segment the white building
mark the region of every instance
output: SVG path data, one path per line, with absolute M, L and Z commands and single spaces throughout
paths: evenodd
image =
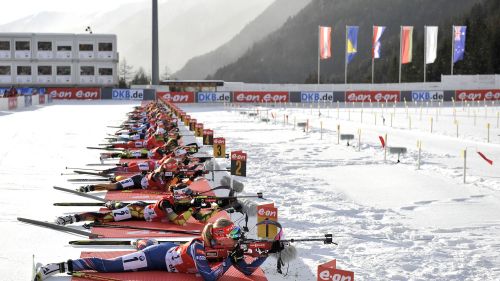
M 116 35 L 106 34 L 69 34 L 35 33 L 0 33 L 0 87 L 13 85 L 18 86 L 109 86 L 118 84 L 118 66 L 117 40 Z

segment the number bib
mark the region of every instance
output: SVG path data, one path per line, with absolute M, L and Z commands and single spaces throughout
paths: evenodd
M 142 148 L 143 146 L 143 142 L 141 141 L 137 141 L 134 143 L 136 149 L 137 148 Z
M 125 179 L 117 182 L 121 184 L 124 189 L 128 189 L 129 187 L 133 187 L 134 185 L 134 183 L 132 179 L 130 178 L 126 178 L 128 179 Z
M 119 221 L 126 220 L 132 218 L 132 216 L 128 207 L 124 207 L 116 210 L 112 210 L 113 218 L 114 216 L 114 221 Z
M 144 212 L 144 217 L 146 221 L 151 221 L 158 217 L 158 215 L 154 210 L 154 205 L 149 205 L 145 207 Z
M 140 269 L 145 268 L 148 266 L 145 254 L 141 251 L 139 251 L 124 256 L 120 259 L 122 259 L 123 266 L 125 271 L 132 270 L 136 270 Z
M 141 180 L 141 185 L 142 189 L 147 189 L 149 185 L 149 183 L 147 177 L 143 177 Z
M 132 157 L 139 158 L 143 155 L 142 154 L 140 151 L 134 151 L 131 153 Z
M 149 163 L 147 162 L 140 162 L 142 163 L 138 163 L 138 166 L 141 171 L 148 171 L 149 169 Z
M 165 256 L 165 260 L 168 272 L 178 272 L 177 268 L 175 266 L 179 265 L 183 263 L 181 256 L 181 254 L 178 250 L 178 247 L 173 247 L 167 251 L 167 253 Z

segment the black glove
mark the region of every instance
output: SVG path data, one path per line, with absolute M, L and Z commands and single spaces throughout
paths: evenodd
M 191 201 L 191 206 L 195 208 L 202 208 L 205 204 L 204 200 L 200 198 L 193 198 Z
M 84 185 L 86 186 L 81 186 L 81 187 L 77 189 L 77 191 L 85 193 L 92 191 L 94 191 L 94 186 L 92 185 Z
M 240 261 L 244 259 L 244 252 L 240 247 L 236 247 L 232 252 L 231 251 L 230 258 L 233 264 L 237 264 Z
M 282 241 L 277 240 L 276 239 L 273 243 L 271 248 L 268 253 L 276 253 L 280 252 L 285 248 L 283 243 L 280 242 Z

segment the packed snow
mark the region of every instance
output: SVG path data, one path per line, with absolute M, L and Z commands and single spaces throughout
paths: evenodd
M 214 137 L 225 137 L 227 150 L 244 150 L 248 155 L 247 178 L 235 178 L 245 184 L 244 195 L 262 191 L 265 197 L 274 201 L 279 210 L 279 220 L 284 227 L 287 238 L 317 237 L 330 232 L 339 246 L 317 243 L 295 243 L 299 257 L 284 267 L 285 276 L 276 272 L 276 260 L 269 258 L 263 267 L 269 280 L 315 280 L 318 264 L 337 259 L 337 268 L 354 271 L 356 280 L 500 280 L 500 130 L 498 126 L 499 105 L 489 103 L 445 104 L 423 103 L 399 104 L 395 109 L 392 105 L 372 104 L 294 104 L 240 105 L 207 104 L 179 105 L 189 114 L 214 132 Z M 81 237 L 16 222 L 16 216 L 50 221 L 62 213 L 87 210 L 82 207 L 54 207 L 51 203 L 85 201 L 78 197 L 53 190 L 52 185 L 77 187 L 66 181 L 65 167 L 83 167 L 88 163 L 98 163 L 99 151 L 84 149 L 103 142 L 107 134 L 116 130 L 106 126 L 119 124 L 136 103 L 109 101 L 55 101 L 54 105 L 36 107 L 32 110 L 0 112 L 0 127 L 2 131 L 0 158 L 1 220 L 3 248 L 0 254 L 1 280 L 27 280 L 31 277 L 32 255 L 40 262 L 56 262 L 78 257 L 83 248 L 70 247 L 67 242 Z M 401 155 L 398 163 L 396 154 L 384 154 L 379 137 L 387 135 L 388 147 L 406 147 L 407 153 Z M 354 135 L 348 146 L 345 140 L 338 141 L 338 124 L 341 133 Z M 465 148 L 467 165 L 465 183 L 462 152 Z M 420 170 L 418 164 L 417 141 L 421 141 Z M 477 150 L 493 161 L 492 166 L 479 156 Z M 52 280 L 68 280 L 68 277 L 60 276 Z M 229 162 L 219 161 L 219 165 L 224 166 Z

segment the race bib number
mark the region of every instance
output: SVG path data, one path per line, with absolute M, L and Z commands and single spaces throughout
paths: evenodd
M 134 186 L 134 183 L 132 179 L 130 178 L 126 179 L 122 180 L 117 182 L 120 183 L 124 189 L 126 189 L 130 187 Z
M 148 171 L 149 169 L 149 163 L 145 162 L 141 162 L 143 163 L 139 163 L 138 166 L 141 171 Z
M 148 183 L 148 179 L 145 177 L 144 176 L 141 180 L 141 185 L 142 189 L 147 189 L 149 185 Z
M 113 218 L 114 216 L 114 221 L 119 221 L 126 220 L 132 218 L 132 216 L 128 207 L 125 207 L 120 209 L 114 210 L 112 210 Z
M 140 135 L 139 134 L 135 134 L 131 136 L 130 135 L 130 139 L 135 141 L 140 139 Z
M 142 154 L 140 151 L 135 151 L 131 153 L 132 157 L 136 158 L 140 158 Z M 148 154 L 149 156 L 149 153 Z
M 175 266 L 181 264 L 182 264 L 182 259 L 180 254 L 177 250 L 177 247 L 176 247 L 168 250 L 166 255 L 165 258 L 166 265 L 169 272 L 178 272 L 178 271 Z
M 151 221 L 157 217 L 158 216 L 155 212 L 153 206 L 154 205 L 149 205 L 145 207 L 144 212 L 144 217 L 146 221 Z
M 135 144 L 135 148 L 142 148 L 143 146 L 143 142 L 141 141 L 136 141 Z
M 125 271 L 132 270 L 136 270 L 140 269 L 145 268 L 148 266 L 145 254 L 141 251 L 139 251 L 123 256 L 122 259 L 123 266 Z

